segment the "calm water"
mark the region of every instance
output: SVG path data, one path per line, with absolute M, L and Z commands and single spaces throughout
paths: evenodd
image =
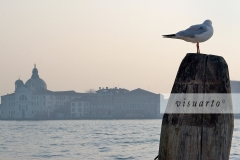
M 119 160 L 127 159 L 153 160 L 158 152 L 160 133 L 161 120 L 71 120 L 73 121 L 68 120 L 64 121 L 0 121 L 0 126 L 1 130 L 0 135 L 0 160 L 17 159 L 55 159 L 68 160 L 72 159 L 83 160 L 87 159 L 98 160 L 112 159 Z M 240 160 L 240 120 L 235 120 L 235 126 L 230 160 Z

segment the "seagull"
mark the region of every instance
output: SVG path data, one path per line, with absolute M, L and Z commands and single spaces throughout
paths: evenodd
M 167 38 L 180 39 L 184 40 L 188 42 L 196 43 L 197 51 L 197 53 L 200 53 L 199 44 L 200 42 L 204 42 L 211 38 L 213 34 L 213 29 L 211 20 L 206 20 L 201 24 L 193 25 L 188 28 L 188 29 L 180 31 L 175 34 L 163 35 L 164 38 Z

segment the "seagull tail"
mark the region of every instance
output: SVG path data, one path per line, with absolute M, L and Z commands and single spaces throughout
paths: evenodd
M 165 38 L 176 38 L 176 35 L 174 34 L 170 34 L 168 35 L 162 35 L 164 39 Z

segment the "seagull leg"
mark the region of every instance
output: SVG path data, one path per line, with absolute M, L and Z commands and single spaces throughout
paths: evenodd
M 199 42 L 198 44 L 198 41 L 196 45 L 197 47 L 197 53 L 200 54 Z

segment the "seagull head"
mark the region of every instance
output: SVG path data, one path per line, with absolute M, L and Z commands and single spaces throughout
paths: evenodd
M 208 26 L 212 26 L 212 21 L 210 20 L 206 20 L 202 23 Z

